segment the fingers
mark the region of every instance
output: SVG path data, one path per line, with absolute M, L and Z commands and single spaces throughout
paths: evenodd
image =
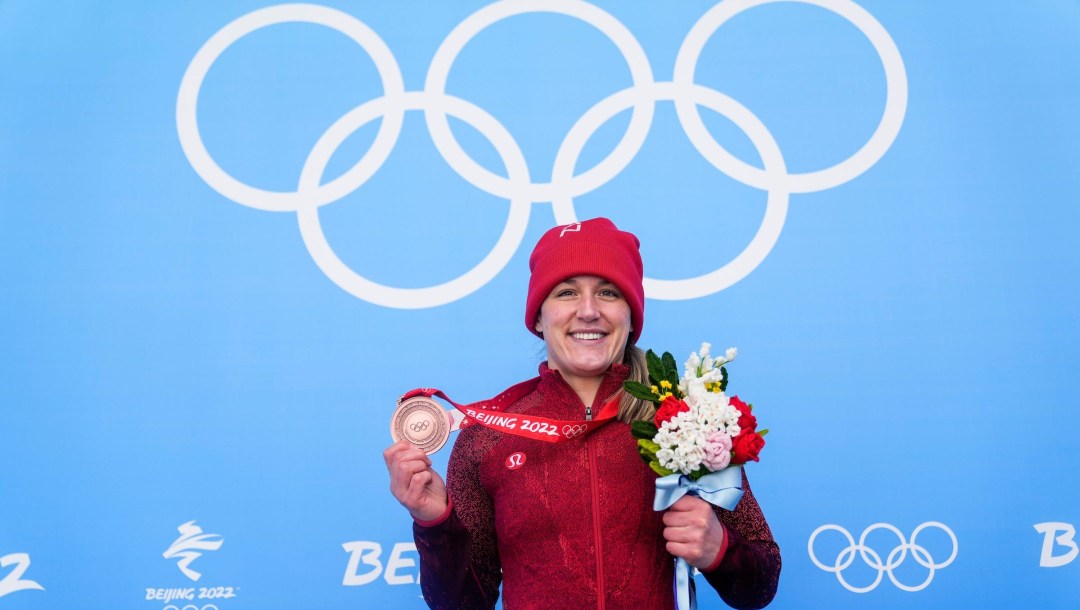
M 663 532 L 667 551 L 674 556 L 683 558 L 694 567 L 703 568 L 708 567 L 716 558 L 723 543 L 724 531 L 710 505 L 698 497 L 684 496 L 669 508 L 663 516 L 664 528 Z
M 390 487 L 392 495 L 416 518 L 422 521 L 431 521 L 444 513 L 447 505 L 447 497 L 445 485 L 441 478 L 431 467 L 432 462 L 428 455 L 406 441 L 399 441 L 384 451 L 384 458 L 390 477 Z
M 403 494 L 404 497 L 400 499 L 401 503 L 408 508 L 413 509 L 420 507 L 425 496 L 427 488 L 432 482 L 433 478 L 430 470 L 425 470 L 411 475 Z
M 416 497 L 417 493 L 414 489 L 410 495 L 410 491 L 415 486 L 414 479 L 419 474 L 427 472 L 431 466 L 431 459 L 422 451 L 404 440 L 393 445 L 384 451 L 384 457 L 391 481 L 391 492 L 400 502 L 405 503 L 407 498 Z M 430 473 L 425 477 L 419 479 L 426 484 L 432 480 Z M 420 485 L 419 489 L 423 489 L 424 485 Z
M 706 527 L 715 517 L 711 505 L 697 497 L 691 496 L 683 496 L 670 507 L 663 515 L 664 526 L 675 527 Z
M 405 440 L 401 440 L 388 447 L 384 452 L 384 460 L 389 471 L 392 465 L 395 461 L 418 459 L 425 461 L 429 467 L 431 463 L 429 456 L 424 452 Z

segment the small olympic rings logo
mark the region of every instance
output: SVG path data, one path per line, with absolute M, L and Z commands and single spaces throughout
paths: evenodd
M 876 588 L 886 573 L 895 586 L 905 591 L 920 591 L 929 585 L 937 570 L 947 567 L 955 560 L 958 552 L 958 543 L 955 535 L 947 526 L 939 522 L 929 522 L 919 525 L 913 532 L 909 543 L 899 529 L 892 525 L 884 523 L 877 523 L 865 528 L 857 544 L 850 533 L 841 526 L 829 524 L 818 527 L 810 536 L 808 544 L 808 552 L 813 563 L 822 570 L 835 573 L 839 582 L 848 590 L 857 593 L 866 593 Z M 916 542 L 921 531 L 932 527 L 942 530 L 952 542 L 952 552 L 942 563 L 935 562 L 927 549 Z M 848 546 L 839 552 L 832 565 L 827 565 L 819 560 L 814 551 L 815 540 L 820 533 L 830 530 L 838 532 L 848 541 Z M 862 587 L 853 586 L 844 579 L 843 573 L 854 561 L 856 552 L 866 565 L 878 572 L 872 584 Z M 897 579 L 893 571 L 904 562 L 909 551 L 916 562 L 929 571 L 924 581 L 914 586 L 904 584 Z M 869 534 L 880 529 L 894 533 L 900 543 L 890 551 L 883 563 L 880 555 L 865 543 Z
M 666 300 L 695 299 L 721 291 L 743 279 L 763 261 L 775 245 L 785 221 L 790 194 L 823 191 L 853 180 L 874 165 L 888 150 L 898 134 L 906 112 L 908 84 L 902 57 L 890 35 L 872 15 L 851 0 L 723 0 L 711 8 L 693 25 L 678 50 L 670 81 L 656 81 L 645 49 L 629 29 L 610 14 L 584 0 L 500 0 L 478 10 L 454 27 L 433 55 L 422 91 L 406 91 L 403 76 L 393 53 L 378 34 L 357 18 L 333 8 L 311 4 L 283 4 L 255 10 L 224 26 L 199 49 L 184 74 L 177 95 L 176 116 L 179 141 L 191 166 L 210 187 L 234 202 L 262 210 L 296 213 L 303 242 L 317 265 L 337 285 L 358 298 L 385 307 L 412 309 L 440 306 L 465 297 L 491 281 L 511 259 L 525 236 L 532 203 L 550 202 L 559 225 L 569 225 L 577 221 L 573 200 L 606 185 L 633 161 L 649 134 L 657 102 L 672 102 L 681 127 L 696 150 L 716 169 L 737 181 L 768 193 L 762 224 L 743 251 L 718 269 L 687 279 L 643 279 L 646 296 Z M 755 114 L 731 97 L 694 81 L 702 51 L 718 28 L 738 14 L 758 6 L 789 1 L 801 2 L 831 11 L 854 25 L 870 41 L 884 68 L 886 87 L 884 110 L 875 130 L 857 152 L 830 167 L 803 173 L 789 173 L 775 138 Z M 317 141 L 302 166 L 295 191 L 270 191 L 244 183 L 222 169 L 205 147 L 198 123 L 197 104 L 205 78 L 220 56 L 240 39 L 267 26 L 298 22 L 324 26 L 347 36 L 369 53 L 381 80 L 383 95 L 360 104 L 336 120 Z M 437 151 L 454 171 L 477 189 L 509 201 L 509 218 L 492 250 L 473 268 L 446 283 L 420 288 L 400 288 L 379 284 L 356 273 L 332 250 L 320 223 L 319 207 L 339 200 L 362 187 L 382 166 L 394 149 L 407 111 L 421 111 Z M 446 91 L 450 70 L 469 41 L 501 20 L 529 13 L 555 13 L 583 21 L 607 37 L 628 64 L 632 84 L 595 104 L 574 123 L 559 145 L 549 182 L 534 182 L 524 151 L 507 128 L 486 110 Z M 722 147 L 707 130 L 698 109 L 703 105 L 741 128 L 758 153 L 762 168 L 744 162 Z M 346 172 L 324 183 L 323 176 L 331 157 L 350 136 L 373 121 L 381 121 L 370 149 Z M 579 159 L 591 137 L 612 119 L 629 110 L 631 117 L 625 133 L 612 151 L 595 165 L 578 171 Z M 466 152 L 450 129 L 450 116 L 469 125 L 491 143 L 506 174 L 489 171 Z
M 414 432 L 421 432 L 426 430 L 430 425 L 430 420 L 424 420 L 411 424 L 410 429 Z
M 587 428 L 586 424 L 575 424 L 573 425 L 564 425 L 562 428 L 563 435 L 567 438 L 574 438 L 584 433 Z

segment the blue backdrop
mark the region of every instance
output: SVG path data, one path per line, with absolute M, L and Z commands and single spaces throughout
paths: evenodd
M 749 475 L 784 556 L 777 608 L 1067 608 L 1080 603 L 1077 407 L 1071 380 L 1078 361 L 1080 126 L 1080 3 L 1070 0 L 1011 3 L 860 0 L 635 2 L 337 2 L 298 6 L 239 0 L 208 3 L 84 2 L 0 2 L 0 355 L 0 608 L 422 608 L 409 518 L 390 496 L 382 456 L 395 397 L 413 386 L 441 387 L 463 402 L 481 399 L 534 374 L 543 345 L 521 325 L 529 251 L 544 229 L 581 218 L 607 216 L 641 237 L 649 294 L 642 345 L 685 357 L 703 341 L 740 348 L 730 390 L 755 403 L 770 442 Z

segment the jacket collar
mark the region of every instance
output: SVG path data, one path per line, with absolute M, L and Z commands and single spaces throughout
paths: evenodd
M 568 405 L 580 402 L 576 393 L 566 382 L 558 370 L 551 369 L 546 361 L 539 365 L 539 374 L 540 378 L 538 390 L 546 395 L 556 397 L 561 401 L 570 401 Z M 593 404 L 594 411 L 598 411 L 607 401 L 612 396 L 622 388 L 622 384 L 629 377 L 629 367 L 621 363 L 613 363 L 605 374 Z

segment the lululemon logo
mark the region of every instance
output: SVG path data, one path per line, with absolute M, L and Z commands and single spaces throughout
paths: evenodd
M 1060 567 L 1068 564 L 1075 560 L 1080 550 L 1074 540 L 1075 528 L 1072 524 L 1060 522 L 1045 522 L 1034 525 L 1034 529 L 1044 535 L 1040 561 L 1040 567 Z M 1065 553 L 1054 555 L 1055 546 L 1069 549 Z
M 515 470 L 520 468 L 526 463 L 526 457 L 524 453 L 520 452 L 516 452 L 506 457 L 505 464 L 506 468 L 510 470 Z

